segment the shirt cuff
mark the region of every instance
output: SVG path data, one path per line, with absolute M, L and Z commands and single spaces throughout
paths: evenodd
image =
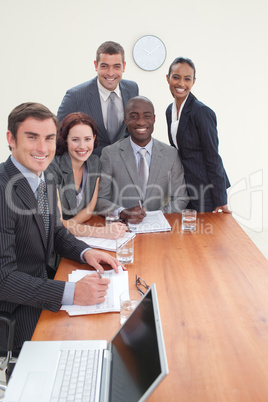
M 75 287 L 75 282 L 65 282 L 65 287 L 62 298 L 62 305 L 72 305 L 73 303 Z
M 87 263 L 85 259 L 84 258 L 84 253 L 87 251 L 92 249 L 93 248 L 89 247 L 85 249 L 81 252 L 80 257 L 80 259 L 82 263 Z

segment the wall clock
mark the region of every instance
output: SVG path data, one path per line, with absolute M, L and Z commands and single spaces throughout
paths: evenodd
M 133 48 L 133 57 L 136 64 L 142 69 L 148 71 L 153 71 L 159 68 L 164 62 L 166 58 L 166 49 L 164 44 L 158 37 L 151 35 L 146 35 L 138 39 Z

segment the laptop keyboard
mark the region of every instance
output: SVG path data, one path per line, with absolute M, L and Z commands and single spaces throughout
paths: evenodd
M 50 402 L 77 401 L 86 401 L 88 402 L 95 401 L 96 385 L 99 360 L 101 350 L 62 350 L 59 362 L 56 376 L 51 396 Z

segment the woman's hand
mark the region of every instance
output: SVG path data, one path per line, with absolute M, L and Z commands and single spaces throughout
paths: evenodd
M 116 222 L 118 223 L 112 223 L 106 226 L 97 228 L 97 229 L 100 234 L 101 235 L 97 237 L 103 237 L 109 239 L 117 239 L 123 237 L 128 230 L 127 226 L 123 223 Z

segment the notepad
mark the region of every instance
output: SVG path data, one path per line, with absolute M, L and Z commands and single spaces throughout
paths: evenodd
M 71 316 L 81 315 L 94 314 L 109 312 L 120 312 L 120 303 L 119 298 L 120 294 L 129 289 L 128 276 L 128 271 L 123 271 L 120 265 L 118 274 L 113 270 L 105 271 L 102 275 L 102 277 L 110 279 L 110 282 L 107 293 L 105 297 L 105 302 L 94 305 L 85 306 L 75 305 L 62 305 L 61 310 L 65 310 Z M 76 282 L 78 281 L 88 274 L 91 275 L 95 273 L 95 271 L 81 270 L 78 269 L 69 274 L 68 279 L 69 282 Z
M 82 241 L 83 241 L 91 247 L 94 248 L 101 249 L 109 251 L 116 251 L 116 240 L 109 239 L 103 238 L 87 237 L 83 237 L 77 236 L 76 238 Z M 134 233 L 126 232 L 124 236 L 121 238 L 117 240 L 119 242 L 120 246 L 128 242 L 130 239 L 135 237 L 137 235 Z
M 155 232 L 170 231 L 171 227 L 161 210 L 156 210 L 158 211 L 146 211 L 146 216 L 141 223 L 135 225 L 133 224 L 128 224 L 129 228 L 130 231 L 136 233 L 146 233 Z

